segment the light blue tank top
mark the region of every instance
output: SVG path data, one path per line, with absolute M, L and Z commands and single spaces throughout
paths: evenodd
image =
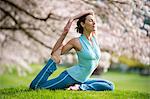
M 80 82 L 84 82 L 88 80 L 92 73 L 96 68 L 99 62 L 100 58 L 100 49 L 97 42 L 95 37 L 93 35 L 92 39 L 93 45 L 90 44 L 88 40 L 84 34 L 82 34 L 79 38 L 80 44 L 82 45 L 82 49 L 79 51 L 77 51 L 78 60 L 78 64 L 73 66 L 73 67 L 68 68 L 67 71 L 70 76 L 76 80 Z

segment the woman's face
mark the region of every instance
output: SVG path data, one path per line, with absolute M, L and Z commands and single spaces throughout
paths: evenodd
M 84 24 L 83 27 L 86 31 L 91 32 L 95 31 L 96 30 L 95 17 L 94 19 L 93 15 L 90 15 L 86 16 L 86 19 Z

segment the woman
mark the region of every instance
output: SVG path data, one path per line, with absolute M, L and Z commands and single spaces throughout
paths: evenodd
M 47 64 L 45 66 L 31 83 L 30 86 L 31 89 L 65 89 L 67 88 L 69 90 L 90 90 L 97 91 L 112 90 L 114 89 L 114 85 L 110 82 L 105 80 L 97 79 L 89 79 L 90 76 L 97 66 L 99 62 L 100 58 L 100 49 L 97 43 L 96 38 L 96 23 L 94 17 L 94 13 L 91 11 L 87 11 L 69 19 L 68 23 L 66 25 L 62 34 L 56 43 L 53 49 L 51 54 L 51 58 L 49 59 Z M 60 55 L 61 55 L 65 54 L 71 50 L 71 49 L 75 49 L 76 53 L 77 51 L 78 59 L 78 64 L 64 71 L 57 77 L 53 79 L 49 80 L 48 81 L 48 77 L 57 69 L 56 64 L 59 64 L 60 60 Z M 80 37 L 71 39 L 67 44 L 63 45 L 62 46 L 63 41 L 68 33 L 72 23 L 72 22 L 77 19 L 78 19 L 77 24 L 77 33 L 78 31 L 81 35 Z

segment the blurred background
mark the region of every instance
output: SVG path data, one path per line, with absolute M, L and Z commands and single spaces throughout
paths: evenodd
M 98 41 L 100 45 L 102 53 L 101 60 L 97 69 L 93 72 L 93 77 L 97 77 L 106 78 L 111 80 L 118 84 L 116 87 L 123 89 L 132 89 L 131 86 L 136 88 L 141 86 L 145 92 L 148 92 L 150 88 L 149 86 L 150 82 L 150 16 L 150 0 L 0 0 L 0 78 L 0 88 L 13 87 L 19 85 L 23 85 L 27 86 L 39 71 L 49 58 L 52 48 L 62 32 L 64 27 L 68 20 L 70 16 L 74 16 L 82 11 L 93 9 L 96 15 L 96 19 L 98 27 Z M 69 54 L 62 56 L 62 63 L 60 66 L 61 70 L 65 68 L 77 63 L 77 57 L 73 49 Z M 71 28 L 70 32 L 65 40 L 65 42 L 74 37 L 81 36 L 75 31 L 76 23 L 74 22 Z M 124 83 L 125 87 L 121 87 L 120 83 Z

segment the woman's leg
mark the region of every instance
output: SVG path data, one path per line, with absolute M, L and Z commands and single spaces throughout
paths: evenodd
M 110 91 L 114 90 L 114 84 L 111 82 L 106 80 L 98 79 L 92 79 L 90 80 L 89 80 L 80 85 L 80 87 L 78 87 L 82 90 L 86 90 L 97 91 L 112 90 Z
M 63 72 L 57 77 L 53 79 L 47 81 L 39 86 L 39 88 L 48 89 L 53 89 L 51 90 L 56 89 L 65 89 L 72 85 L 77 84 L 79 84 L 79 82 L 73 79 L 67 72 L 68 71 L 65 71 Z
M 30 86 L 31 89 L 35 89 L 39 88 L 39 85 L 47 81 L 48 77 L 57 69 L 56 64 L 52 59 L 49 59 L 47 63 L 44 67 L 35 78 L 31 83 Z

